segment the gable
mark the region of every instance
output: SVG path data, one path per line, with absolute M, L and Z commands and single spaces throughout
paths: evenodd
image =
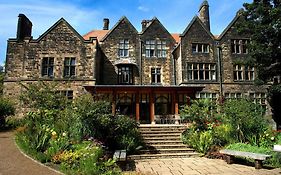
M 241 15 L 237 14 L 234 18 L 221 34 L 218 38 L 218 40 L 221 40 L 225 38 L 232 37 L 237 38 L 241 38 L 242 35 L 242 37 L 244 36 L 239 33 L 238 34 L 237 27 L 242 20 L 244 20 L 244 17 Z M 249 36 L 245 34 L 244 37 L 249 37 Z
M 37 42 L 41 42 L 39 41 L 45 40 L 57 42 L 69 41 L 73 40 L 77 41 L 78 40 L 82 42 L 84 41 L 83 37 L 65 20 L 62 18 L 58 21 L 44 33 L 35 41 Z
M 126 17 L 122 17 L 115 25 L 101 40 L 102 42 L 105 41 L 111 37 L 114 36 L 118 35 L 119 36 L 124 36 L 122 37 L 129 35 L 137 35 L 138 33 L 134 26 L 131 23 Z
M 182 38 L 186 37 L 186 35 L 192 33 L 195 38 L 198 38 L 207 37 L 211 39 L 214 39 L 214 37 L 211 32 L 207 30 L 202 22 L 199 18 L 198 16 L 195 16 L 189 24 L 184 31 L 180 36 Z
M 174 38 L 161 23 L 157 18 L 153 18 L 152 22 L 148 25 L 146 29 L 140 33 L 142 36 L 142 38 L 150 37 L 163 38 L 167 38 L 173 42 L 176 43 L 175 39 Z

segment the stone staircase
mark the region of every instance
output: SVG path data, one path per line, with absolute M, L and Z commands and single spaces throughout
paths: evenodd
M 143 137 L 145 144 L 146 142 L 146 147 L 142 150 L 140 150 L 140 154 L 138 155 L 132 155 L 128 156 L 128 159 L 134 160 L 145 159 L 169 158 L 190 157 L 195 157 L 200 155 L 194 151 L 196 150 L 190 148 L 181 141 L 181 134 L 186 128 L 186 126 L 182 125 L 140 125 L 139 129 Z

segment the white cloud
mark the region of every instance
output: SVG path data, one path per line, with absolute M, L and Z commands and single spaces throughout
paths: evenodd
M 0 2 L 0 9 L 2 16 L 1 15 L 0 32 L 0 63 L 3 63 L 5 58 L 7 42 L 6 42 L 8 38 L 15 38 L 16 34 L 17 26 L 17 20 L 18 14 L 23 13 L 32 21 L 33 25 L 33 29 L 32 34 L 34 38 L 38 38 L 42 34 L 58 20 L 62 17 L 66 19 L 82 36 L 84 34 L 102 22 L 95 19 L 100 19 L 101 13 L 98 11 L 81 8 L 73 4 L 62 3 L 49 1 L 48 3 L 35 0 L 30 0 L 26 2 L 22 1 L 14 2 L 16 1 L 8 2 Z
M 142 6 L 138 6 L 138 10 L 145 12 L 148 12 L 149 10 L 149 8 Z

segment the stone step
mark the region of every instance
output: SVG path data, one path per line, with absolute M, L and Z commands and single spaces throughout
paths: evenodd
M 179 144 L 171 144 L 173 145 L 169 144 L 161 144 L 161 145 L 159 144 L 147 145 L 147 147 L 151 147 L 151 148 L 159 150 L 157 149 L 183 149 L 188 148 L 188 146 L 181 143 Z
M 167 145 L 172 144 L 183 144 L 183 143 L 180 139 L 176 138 L 175 140 L 168 140 L 170 139 L 166 140 L 152 140 L 150 139 L 144 140 L 145 143 L 151 145 L 165 144 L 169 144 Z
M 170 133 L 176 133 L 181 134 L 182 132 L 183 131 L 173 130 L 162 130 L 164 131 L 160 130 L 162 131 L 158 130 L 160 131 L 156 130 L 151 130 L 153 131 L 145 130 L 144 130 L 139 132 L 142 134 L 152 133 L 154 133 L 152 134 L 157 133 L 155 134 L 160 133 L 158 134 L 163 133 L 161 134 Z
M 181 134 L 177 133 L 143 133 L 145 134 L 141 134 L 143 138 L 160 137 L 158 138 L 163 137 L 179 137 L 180 139 Z
M 195 150 L 191 148 L 167 148 L 165 149 L 154 149 L 140 150 L 140 153 L 143 154 L 159 154 L 174 153 L 186 153 L 195 152 Z
M 170 137 L 166 136 L 168 137 L 143 137 L 143 139 L 145 142 L 150 141 L 177 141 L 181 140 L 181 137 L 179 136 L 174 136 Z
M 148 159 L 152 159 L 169 158 L 180 158 L 197 157 L 201 155 L 198 153 L 192 152 L 188 152 L 190 153 L 173 153 L 157 154 L 147 154 L 135 155 L 131 155 L 126 158 L 129 160 L 135 160 Z

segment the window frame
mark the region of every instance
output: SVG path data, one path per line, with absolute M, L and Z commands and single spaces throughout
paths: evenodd
M 248 54 L 249 52 L 247 45 L 249 41 L 249 39 L 231 39 L 231 53 L 234 54 Z
M 121 65 L 123 66 L 119 66 L 118 69 L 118 84 L 127 84 L 132 85 L 133 83 L 133 67 L 129 65 Z M 127 81 L 124 80 L 127 79 Z
M 161 75 L 161 68 L 157 67 L 152 67 L 151 70 L 151 84 L 161 84 L 161 78 L 162 80 Z
M 68 77 L 75 77 L 76 75 L 76 58 L 74 57 L 65 57 L 64 62 L 64 68 L 63 77 L 67 78 Z M 69 60 L 68 63 L 67 65 L 67 60 Z M 74 63 L 73 65 L 73 61 L 74 59 Z
M 42 60 L 41 75 L 42 77 L 46 77 L 53 78 L 54 76 L 54 64 L 55 66 L 54 61 L 55 61 L 54 57 L 43 57 Z
M 119 40 L 118 51 L 118 57 L 122 58 L 123 57 L 129 57 L 129 40 L 127 39 L 121 39 L 123 40 Z
M 217 63 L 187 63 L 186 67 L 187 69 L 187 80 L 190 81 L 206 81 L 213 82 L 217 81 L 216 64 Z
M 208 43 L 192 43 L 191 45 L 192 49 L 191 50 L 193 54 L 209 54 L 210 52 L 210 44 Z

